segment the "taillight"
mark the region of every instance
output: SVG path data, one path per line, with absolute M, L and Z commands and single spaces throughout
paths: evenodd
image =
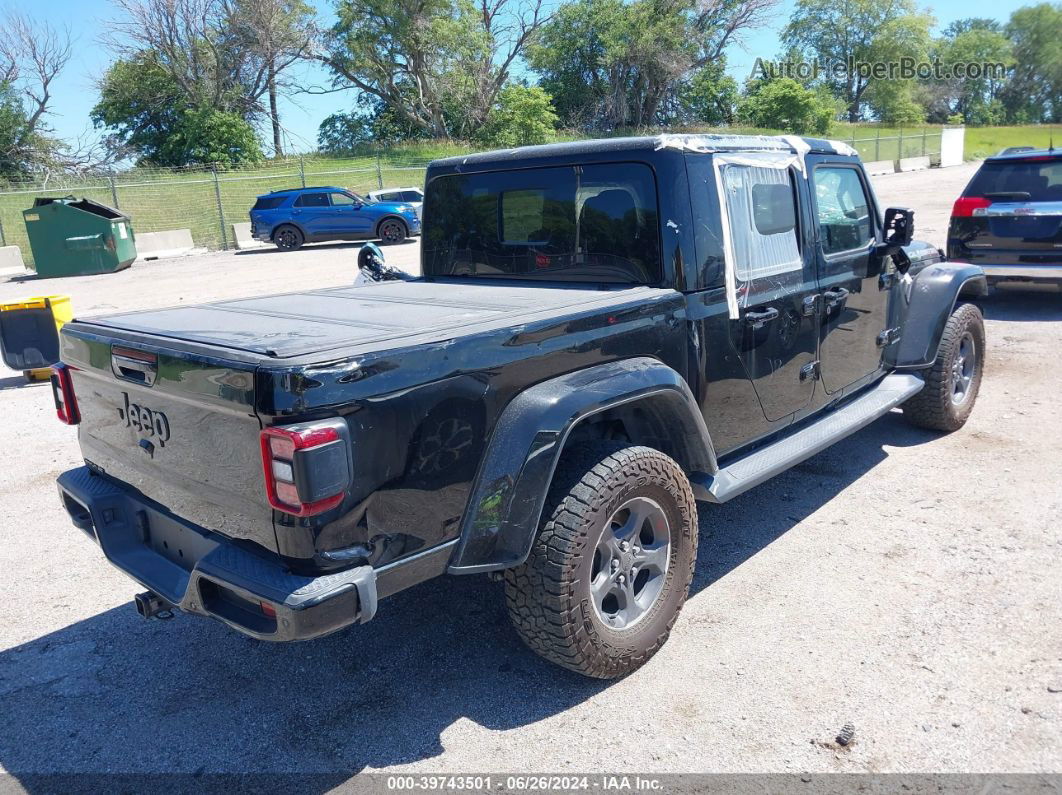
M 274 509 L 299 517 L 312 516 L 334 508 L 342 502 L 351 483 L 353 471 L 351 450 L 346 423 L 339 419 L 266 428 L 261 433 L 261 447 L 265 485 L 269 503 Z
M 960 197 L 954 202 L 952 213 L 952 217 L 970 217 L 976 214 L 975 211 L 986 208 L 993 203 L 990 199 L 982 197 Z
M 58 419 L 68 425 L 76 425 L 80 423 L 80 415 L 71 377 L 71 368 L 62 362 L 52 366 L 51 382 L 54 402 Z

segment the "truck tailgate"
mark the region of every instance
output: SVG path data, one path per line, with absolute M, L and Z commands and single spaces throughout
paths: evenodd
M 132 486 L 182 518 L 230 537 L 249 540 L 275 552 L 277 546 L 272 517 L 264 492 L 259 436 L 260 424 L 254 410 L 254 366 L 168 349 L 163 339 L 157 345 L 142 337 L 132 342 L 81 322 L 63 328 L 62 360 L 71 367 L 76 398 L 81 417 L 79 437 L 85 459 L 100 470 Z

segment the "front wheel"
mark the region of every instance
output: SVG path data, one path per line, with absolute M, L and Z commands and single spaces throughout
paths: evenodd
M 974 304 L 961 304 L 950 316 L 945 327 L 934 363 L 926 373 L 925 387 L 902 405 L 903 415 L 910 422 L 918 427 L 949 432 L 961 428 L 972 412 L 982 378 L 985 355 L 985 332 L 981 311 Z
M 541 529 L 525 564 L 505 572 L 505 592 L 510 619 L 524 642 L 542 657 L 587 676 L 607 679 L 627 675 L 648 661 L 664 644 L 687 596 L 696 558 L 697 540 L 697 510 L 689 483 L 679 464 L 661 452 L 647 447 L 606 444 L 592 445 L 564 458 L 554 475 Z
M 378 229 L 378 235 L 382 242 L 386 244 L 395 244 L 403 242 L 408 236 L 405 224 L 401 220 L 397 219 L 388 218 L 381 223 Z

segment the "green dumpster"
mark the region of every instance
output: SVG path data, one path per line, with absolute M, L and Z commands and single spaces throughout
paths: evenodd
M 37 274 L 43 277 L 72 276 L 113 272 L 128 267 L 137 257 L 135 241 L 130 218 L 118 210 L 85 198 L 67 197 L 59 198 L 36 197 L 33 207 L 23 213 Z

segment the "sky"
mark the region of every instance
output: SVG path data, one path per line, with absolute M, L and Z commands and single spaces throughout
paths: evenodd
M 103 0 L 0 0 L 0 9 L 6 5 L 59 26 L 68 25 L 75 38 L 75 56 L 55 85 L 55 101 L 49 123 L 60 138 L 85 140 L 99 135 L 92 127 L 88 116 L 97 98 L 96 84 L 113 58 L 100 39 L 108 21 L 117 13 L 111 2 Z M 284 100 L 281 110 L 289 152 L 309 151 L 315 148 L 317 129 L 321 121 L 331 113 L 352 109 L 355 98 L 353 91 L 317 95 L 301 94 Z M 780 53 L 779 33 L 792 11 L 796 0 L 783 0 L 763 28 L 746 33 L 742 42 L 728 49 L 729 72 L 741 83 L 748 77 L 758 57 L 770 60 Z M 1006 20 L 1014 10 L 1037 0 L 941 0 L 923 7 L 933 14 L 940 29 L 956 19 L 977 16 Z M 297 75 L 307 85 L 329 88 L 329 74 L 320 67 L 305 64 Z M 331 0 L 310 0 L 320 11 L 320 24 L 329 24 L 333 17 Z

